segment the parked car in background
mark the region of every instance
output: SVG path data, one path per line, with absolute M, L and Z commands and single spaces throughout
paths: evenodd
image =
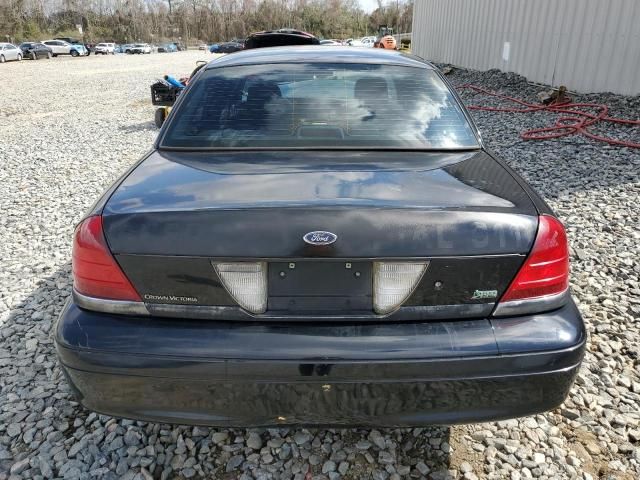
M 42 58 L 52 58 L 52 49 L 43 44 L 39 42 L 24 42 L 18 47 L 22 50 L 23 58 L 28 58 L 34 60 Z
M 70 55 L 75 57 L 80 56 L 85 56 L 89 54 L 86 48 L 83 44 L 71 44 L 63 40 L 58 40 L 55 39 L 51 40 L 46 40 L 41 43 L 52 49 L 52 55 L 55 57 L 59 55 Z
M 178 50 L 175 44 L 173 43 L 166 43 L 168 44 L 159 45 L 157 51 L 159 53 L 168 53 L 177 52 Z
M 361 47 L 364 46 L 364 45 L 361 40 L 357 39 L 348 39 L 345 43 L 349 46 L 357 47 Z
M 130 49 L 128 53 L 135 54 L 149 54 L 153 51 L 152 50 L 150 45 L 145 43 L 146 44 L 134 44 Z
M 82 42 L 78 39 L 71 37 L 54 37 L 54 40 L 60 40 L 70 44 L 78 44 Z
M 90 54 L 90 50 L 83 44 L 72 44 L 71 46 L 72 50 L 71 55 L 74 56 L 89 56 Z M 78 55 L 76 55 L 72 52 L 76 51 Z
M 0 43 L 0 64 L 9 61 L 21 61 L 23 57 L 23 54 L 21 49 L 10 43 L 6 43 L 2 42 L 4 43 Z
M 343 47 L 289 46 L 239 52 L 207 64 L 194 78 L 162 128 L 152 150 L 99 199 L 75 229 L 72 255 L 73 293 L 57 321 L 54 336 L 60 364 L 80 404 L 103 414 L 148 421 L 234 426 L 304 425 L 411 426 L 480 422 L 526 416 L 554 409 L 564 401 L 577 375 L 585 352 L 587 332 L 569 289 L 569 250 L 565 229 L 544 200 L 500 158 L 486 149 L 471 117 L 436 67 L 418 58 L 382 49 L 347 49 Z
M 212 53 L 231 53 L 242 50 L 244 49 L 244 45 L 239 42 L 231 41 L 233 42 L 226 42 L 212 45 L 208 50 Z
M 320 45 L 329 46 L 342 46 L 342 43 L 335 40 L 327 39 L 320 41 Z
M 81 40 L 71 37 L 54 37 L 53 41 L 54 40 L 59 40 L 68 43 L 72 45 L 79 45 L 83 46 L 85 50 L 84 52 L 80 49 L 78 50 L 80 55 L 90 55 L 92 50 L 92 44 L 84 44 Z
M 244 49 L 250 49 L 268 47 L 304 45 L 319 45 L 319 41 L 317 37 L 307 32 L 288 28 L 286 29 L 281 29 L 257 32 L 250 34 L 244 42 Z
M 99 54 L 103 55 L 110 54 L 115 54 L 115 45 L 114 43 L 110 43 L 104 42 L 106 43 L 100 43 L 95 46 L 94 51 L 96 55 Z
M 375 37 L 363 37 L 361 40 L 362 46 L 367 47 L 373 48 L 375 43 Z

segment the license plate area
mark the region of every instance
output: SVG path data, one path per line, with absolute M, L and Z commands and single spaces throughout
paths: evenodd
M 322 314 L 352 314 L 372 311 L 372 262 L 334 261 L 301 261 L 299 262 L 270 262 L 268 269 L 268 311 L 288 314 L 305 313 Z

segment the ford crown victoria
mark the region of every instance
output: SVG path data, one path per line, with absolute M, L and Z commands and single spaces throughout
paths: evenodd
M 485 421 L 527 415 L 551 409 L 564 402 L 585 353 L 585 326 L 569 292 L 569 251 L 564 227 L 544 200 L 499 158 L 486 149 L 468 113 L 438 70 L 421 59 L 392 51 L 344 47 L 290 46 L 241 51 L 212 61 L 192 78 L 161 130 L 153 149 L 106 191 L 75 229 L 73 245 L 73 294 L 58 321 L 55 336 L 59 357 L 72 389 L 86 408 L 111 415 L 166 422 L 238 426 L 295 424 L 407 426 Z

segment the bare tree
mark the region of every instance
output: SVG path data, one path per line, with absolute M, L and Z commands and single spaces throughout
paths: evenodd
M 214 42 L 246 37 L 249 33 L 261 30 L 288 27 L 303 29 L 323 38 L 350 38 L 362 36 L 383 23 L 393 25 L 398 31 L 410 29 L 411 23 L 413 0 L 378 0 L 379 6 L 370 16 L 359 7 L 358 0 L 0 0 L 0 35 L 8 35 L 18 40 L 37 40 L 40 35 L 47 36 L 62 32 L 72 32 L 80 19 L 87 32 L 87 37 L 94 41 L 110 40 L 120 42 L 144 41 L 157 42 L 173 40 Z

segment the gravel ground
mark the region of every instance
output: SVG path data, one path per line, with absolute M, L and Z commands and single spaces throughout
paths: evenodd
M 565 406 L 547 414 L 502 422 L 445 428 L 381 430 L 333 430 L 311 429 L 222 430 L 119 420 L 85 411 L 72 400 L 56 361 L 51 336 L 52 325 L 70 291 L 70 242 L 73 225 L 101 192 L 149 147 L 156 133 L 148 85 L 163 73 L 187 74 L 206 53 L 183 52 L 165 55 L 68 58 L 4 64 L 0 70 L 3 92 L 0 98 L 0 260 L 0 479 L 32 479 L 269 478 L 324 479 L 475 478 L 514 479 L 528 478 L 635 479 L 640 478 L 640 265 L 640 228 L 637 211 L 640 194 L 640 151 L 609 147 L 578 137 L 550 142 L 522 142 L 517 133 L 523 129 L 546 125 L 552 116 L 542 113 L 530 116 L 473 112 L 487 143 L 533 184 L 565 220 L 572 243 L 573 289 L 590 331 L 589 351 L 578 379 Z M 456 84 L 468 82 L 535 100 L 536 88 L 514 75 L 455 71 L 449 78 Z M 631 118 L 640 112 L 640 99 L 610 95 L 595 95 L 583 98 L 610 103 L 613 114 Z M 618 126 L 607 130 L 639 140 L 639 130 Z M 465 99 L 472 104 L 479 99 L 465 92 Z

